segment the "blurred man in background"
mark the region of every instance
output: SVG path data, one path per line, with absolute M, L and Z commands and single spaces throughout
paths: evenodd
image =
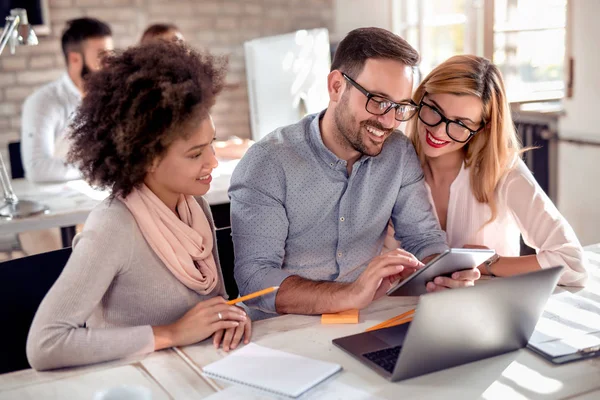
M 22 117 L 21 152 L 26 179 L 36 182 L 65 181 L 79 178 L 80 174 L 76 168 L 65 163 L 62 154 L 68 146 L 62 140 L 72 115 L 79 105 L 84 94 L 84 80 L 87 75 L 100 67 L 100 60 L 104 53 L 113 49 L 112 33 L 108 24 L 93 18 L 81 18 L 68 21 L 62 36 L 61 43 L 66 65 L 66 72 L 58 79 L 38 89 L 25 100 Z

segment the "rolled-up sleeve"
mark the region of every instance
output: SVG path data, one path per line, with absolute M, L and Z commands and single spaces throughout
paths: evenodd
M 236 168 L 232 176 L 230 188 L 232 235 L 235 253 L 235 265 L 234 274 L 241 296 L 267 287 L 278 286 L 291 274 L 282 269 L 289 223 L 285 207 L 285 176 L 282 169 L 259 144 L 255 144 L 249 150 Z M 248 305 L 266 312 L 275 313 L 275 293 L 249 301 Z
M 541 188 L 525 164 L 519 160 L 519 165 L 511 172 L 503 189 L 503 195 L 518 224 L 525 243 L 537 251 L 537 260 L 542 268 L 561 266 L 565 267 L 558 284 L 572 286 L 584 286 L 588 278 L 584 251 L 572 228 Z
M 25 101 L 23 108 L 21 142 L 21 153 L 26 179 L 35 182 L 48 182 L 72 180 L 82 178 L 79 170 L 54 154 L 55 148 L 56 133 L 61 123 L 61 116 L 64 112 L 63 107 L 53 98 L 41 93 L 36 93 Z
M 422 170 L 415 151 L 411 144 L 406 146 L 405 162 L 402 170 L 403 178 L 392 213 L 392 222 L 394 226 L 396 240 L 400 242 L 403 248 L 421 260 L 428 256 L 441 253 L 447 249 L 445 232 L 441 229 L 430 204 Z

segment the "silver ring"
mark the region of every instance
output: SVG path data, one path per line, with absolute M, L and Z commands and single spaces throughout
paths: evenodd
M 222 320 L 222 316 L 220 312 L 216 315 L 218 315 L 219 320 Z

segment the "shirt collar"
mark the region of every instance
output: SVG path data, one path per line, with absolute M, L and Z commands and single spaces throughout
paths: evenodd
M 79 99 L 83 98 L 82 97 L 81 93 L 77 87 L 71 79 L 67 72 L 65 72 L 60 78 L 62 83 L 65 87 L 69 93 L 75 96 Z
M 345 170 L 347 165 L 346 161 L 339 158 L 328 148 L 327 148 L 323 142 L 320 127 L 320 122 L 327 110 L 326 109 L 317 114 L 313 114 L 313 119 L 309 126 L 309 144 L 317 156 L 331 168 L 336 169 L 341 169 Z M 363 154 L 354 164 L 359 165 L 368 160 L 372 157 Z

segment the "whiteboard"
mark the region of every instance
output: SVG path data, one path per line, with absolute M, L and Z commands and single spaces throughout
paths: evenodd
M 252 140 L 258 140 L 279 127 L 295 123 L 307 114 L 319 112 L 328 106 L 327 76 L 331 65 L 330 54 L 329 35 L 327 29 L 321 29 L 304 30 L 282 35 L 255 39 L 244 43 L 251 126 Z

